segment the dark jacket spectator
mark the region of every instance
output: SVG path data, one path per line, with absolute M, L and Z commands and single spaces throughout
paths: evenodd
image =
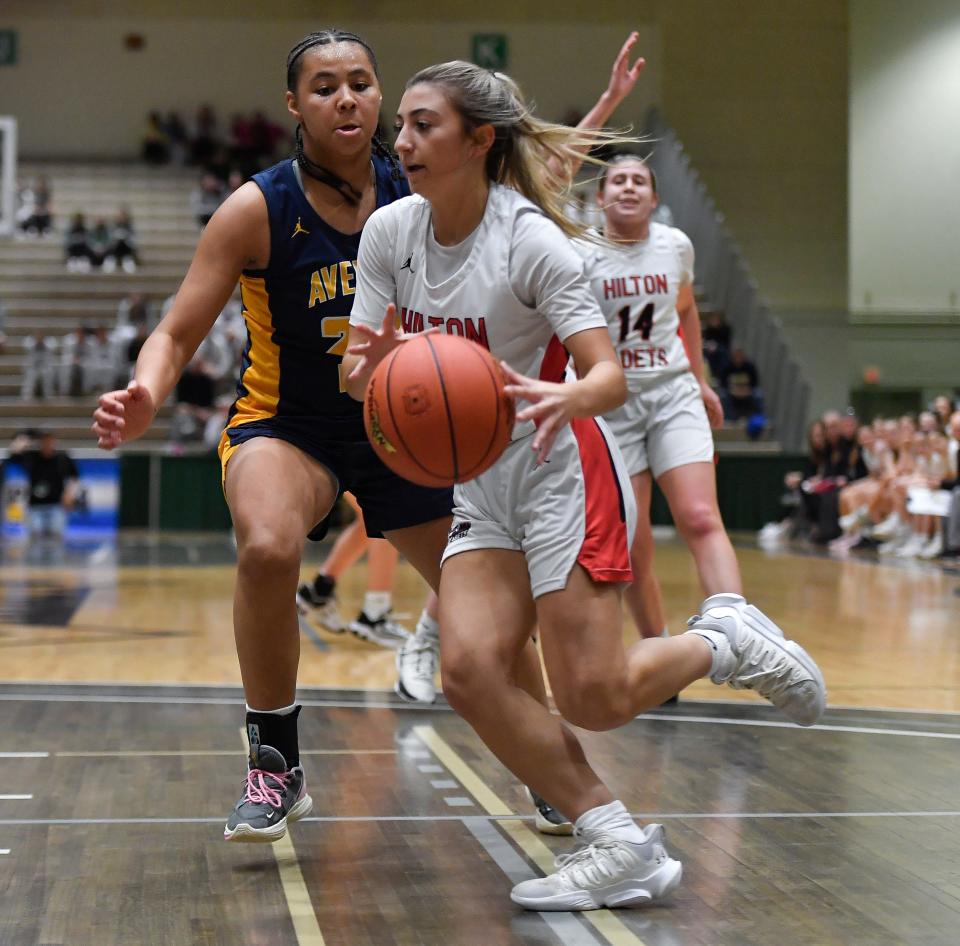
M 759 376 L 755 365 L 748 360 L 743 350 L 738 348 L 732 352 L 728 366 L 720 375 L 722 394 L 728 419 L 735 420 L 748 417 L 759 410 L 758 393 Z

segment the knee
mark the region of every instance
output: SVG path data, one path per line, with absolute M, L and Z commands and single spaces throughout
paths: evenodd
M 441 681 L 443 693 L 449 705 L 465 719 L 469 719 L 482 696 L 482 682 L 488 675 L 479 669 L 466 650 L 459 648 L 449 648 L 444 645 L 441 650 Z
M 555 690 L 554 697 L 558 710 L 565 720 L 578 727 L 591 731 L 605 731 L 619 727 L 632 718 L 632 710 L 624 686 L 618 686 L 609 676 L 590 678 L 581 678 Z
M 495 713 L 503 701 L 503 690 L 509 685 L 507 670 L 495 654 L 478 653 L 476 648 L 461 647 L 444 640 L 441 645 L 440 667 L 442 691 L 447 702 L 456 713 L 469 722 L 482 720 L 491 710 Z
M 242 536 L 238 535 L 238 570 L 246 576 L 257 578 L 273 578 L 286 572 L 299 572 L 302 544 L 298 540 L 276 529 L 262 526 L 256 526 L 246 531 Z
M 705 538 L 723 529 L 722 522 L 717 508 L 712 503 L 697 502 L 686 508 L 677 520 L 678 529 L 686 539 L 693 540 Z

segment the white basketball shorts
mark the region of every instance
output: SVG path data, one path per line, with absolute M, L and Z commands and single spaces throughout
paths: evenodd
M 530 436 L 512 442 L 495 465 L 475 479 L 455 487 L 453 521 L 443 559 L 467 551 L 492 548 L 520 551 L 525 555 L 534 598 L 565 588 L 574 565 L 579 563 L 595 582 L 623 583 L 632 581 L 629 553 L 636 521 L 636 507 L 627 471 L 610 429 L 600 418 L 577 419 L 560 431 L 546 462 L 538 467 Z
M 636 475 L 649 469 L 655 478 L 674 468 L 696 462 L 712 462 L 714 457 L 714 442 L 697 380 L 690 372 L 663 381 L 645 392 L 631 392 L 626 403 L 605 418 L 614 434 L 630 475 Z

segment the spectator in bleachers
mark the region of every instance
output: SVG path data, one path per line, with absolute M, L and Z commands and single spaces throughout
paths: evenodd
M 67 453 L 57 449 L 56 436 L 51 432 L 41 432 L 36 440 L 22 433 L 12 441 L 9 452 L 9 459 L 23 468 L 29 480 L 28 519 L 30 537 L 60 537 L 65 529 L 67 512 L 73 505 L 77 492 L 79 474 L 75 463 Z
M 213 156 L 220 143 L 217 136 L 217 121 L 215 113 L 211 106 L 205 104 L 199 107 L 196 114 L 194 134 L 190 141 L 190 155 L 192 163 L 202 166 L 206 166 Z
M 238 300 L 232 299 L 225 306 L 211 330 L 218 350 L 218 363 L 226 364 L 226 370 L 218 376 L 218 379 L 234 376 L 240 367 L 243 350 L 247 341 L 247 329 L 242 313 L 242 308 Z
M 128 342 L 137 332 L 138 324 L 150 324 L 150 307 L 146 296 L 141 292 L 132 292 L 118 303 L 116 320 L 112 334 L 122 343 Z
M 704 324 L 702 330 L 702 340 L 704 356 L 710 367 L 712 376 L 719 381 L 723 371 L 727 368 L 729 363 L 731 343 L 731 330 L 722 312 L 716 311 L 704 312 Z
M 824 479 L 828 456 L 826 426 L 822 419 L 810 424 L 807 431 L 807 458 L 801 470 L 787 472 L 783 480 L 787 491 L 782 501 L 786 514 L 781 521 L 767 523 L 760 531 L 758 537 L 760 544 L 765 546 L 776 545 L 781 541 L 793 538 L 807 538 L 817 519 L 817 488 Z
M 232 161 L 247 173 L 252 173 L 258 169 L 252 135 L 252 125 L 251 120 L 241 113 L 237 113 L 232 116 L 230 124 L 229 147 Z
M 51 398 L 56 395 L 55 382 L 57 347 L 56 339 L 41 332 L 36 335 L 31 334 L 26 336 L 23 342 L 25 354 L 23 382 L 21 388 L 21 399 L 26 401 L 35 398 L 39 382 L 40 397 Z
M 87 241 L 91 251 L 91 262 L 93 267 L 101 267 L 111 245 L 110 228 L 104 218 L 98 218 L 87 232 Z
M 91 329 L 86 326 L 80 326 L 63 338 L 61 342 L 58 364 L 57 376 L 59 393 L 62 397 L 76 396 L 83 393 L 84 376 L 84 366 L 88 349 L 88 339 Z
M 119 212 L 109 231 L 109 243 L 103 261 L 103 271 L 112 273 L 119 264 L 125 272 L 132 273 L 136 271 L 139 260 L 137 255 L 135 231 L 129 211 L 123 207 Z
M 173 163 L 181 166 L 187 163 L 189 152 L 189 139 L 186 126 L 178 112 L 169 110 L 161 125 L 169 143 L 170 153 L 170 158 Z
M 83 212 L 76 212 L 73 217 L 65 237 L 65 254 L 67 269 L 72 272 L 89 272 L 94 264 L 95 256 L 90 244 L 89 235 Z
M 192 210 L 200 227 L 205 227 L 212 216 L 224 199 L 224 187 L 220 179 L 211 173 L 205 172 L 202 176 L 198 187 L 192 192 L 190 201 Z
M 932 407 L 932 411 L 936 415 L 939 427 L 943 432 L 947 433 L 950 425 L 951 417 L 955 410 L 953 402 L 949 396 L 945 395 L 939 395 L 934 400 Z
M 274 163 L 277 146 L 280 141 L 287 137 L 287 132 L 283 127 L 272 121 L 261 111 L 255 111 L 249 124 L 249 130 L 252 153 L 258 167 L 265 167 Z
M 83 377 L 83 390 L 85 394 L 97 390 L 112 389 L 116 386 L 121 370 L 120 345 L 116 339 L 110 337 L 106 326 L 99 325 L 87 336 L 82 365 Z
M 955 476 L 960 470 L 960 410 L 956 410 L 950 415 L 947 427 L 947 435 L 948 439 L 947 452 L 949 464 Z
M 732 351 L 729 364 L 719 375 L 721 386 L 720 396 L 723 402 L 726 416 L 728 420 L 746 419 L 762 410 L 759 387 L 759 377 L 756 367 L 747 357 L 743 349 L 737 348 Z
M 217 366 L 207 356 L 211 350 L 209 335 L 201 345 L 194 357 L 188 364 L 180 377 L 175 390 L 176 404 L 170 430 L 170 441 L 175 444 L 197 443 L 202 442 L 206 425 L 215 408 Z
M 137 359 L 144 344 L 150 333 L 151 328 L 146 321 L 141 321 L 135 325 L 135 334 L 130 337 L 122 351 L 123 359 L 122 368 L 126 381 L 132 379 Z
M 26 236 L 41 236 L 51 231 L 52 226 L 51 191 L 46 176 L 40 175 L 33 185 L 21 188 L 18 195 L 19 199 L 19 206 L 16 216 L 19 232 Z
M 160 113 L 152 110 L 147 117 L 142 143 L 142 154 L 143 160 L 150 164 L 159 165 L 168 163 L 170 159 L 170 142 Z
M 235 168 L 230 171 L 227 179 L 224 199 L 229 196 L 245 183 L 247 179 L 243 172 Z

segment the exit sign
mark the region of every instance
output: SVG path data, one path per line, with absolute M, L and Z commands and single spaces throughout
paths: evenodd
M 472 38 L 472 60 L 478 65 L 484 68 L 494 70 L 506 70 L 508 63 L 508 39 L 506 34 L 498 34 L 487 33 L 483 34 L 474 34 Z

